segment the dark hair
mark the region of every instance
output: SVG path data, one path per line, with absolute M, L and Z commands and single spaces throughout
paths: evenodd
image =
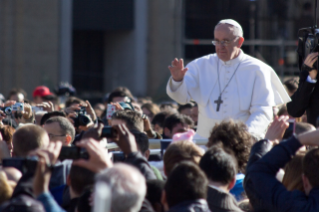
M 134 98 L 131 92 L 128 88 L 124 87 L 118 87 L 115 89 L 109 94 L 108 99 L 108 103 L 111 103 L 113 100 L 113 98 L 118 97 L 127 97 L 133 102 L 134 102 Z
M 44 138 L 45 135 L 47 138 L 47 133 L 42 127 L 32 124 L 28 124 L 24 126 L 23 126 L 16 130 L 16 131 L 13 135 L 13 151 L 16 157 L 26 157 L 29 151 L 31 151 L 39 148 L 43 146 Z M 47 139 L 47 143 L 49 141 L 48 137 Z
M 154 125 L 157 124 L 161 127 L 163 128 L 164 127 L 164 123 L 167 116 L 168 117 L 170 115 L 174 114 L 174 111 L 170 110 L 165 110 L 155 115 L 152 121 L 153 126 Z
M 56 116 L 62 117 L 66 117 L 66 114 L 62 111 L 52 111 L 54 112 L 49 112 L 43 115 L 41 119 L 40 124 L 41 126 L 44 125 L 47 120 L 53 117 L 58 117 Z
M 198 166 L 193 163 L 189 162 L 182 162 L 175 167 L 168 177 L 167 181 L 164 188 L 166 192 L 166 198 L 168 205 L 170 208 L 180 203 L 187 201 L 194 201 L 200 199 L 206 199 L 208 182 L 205 175 Z
M 19 88 L 14 88 L 10 90 L 8 96 L 7 100 L 8 98 L 9 100 L 11 96 L 16 95 L 20 93 L 23 94 L 24 98 L 27 98 L 27 94 L 23 89 Z
M 79 195 L 83 194 L 82 193 L 86 187 L 94 184 L 94 179 L 95 173 L 85 168 L 78 166 L 72 164 L 69 175 L 71 183 L 71 186 L 75 193 Z
M 161 180 L 149 180 L 146 182 L 147 186 L 147 190 L 146 199 L 153 205 L 157 203 L 161 203 L 162 192 L 164 188 L 165 182 Z
M 144 133 L 137 130 L 130 130 L 130 132 L 134 135 L 138 148 L 143 155 L 145 154 L 145 153 L 149 148 L 149 143 L 148 136 Z
M 174 127 L 178 124 L 182 124 L 183 125 L 188 124 L 188 126 L 191 119 L 190 118 L 188 119 L 185 117 L 189 117 L 181 114 L 176 113 L 174 114 L 173 114 L 169 116 L 165 119 L 163 128 L 167 128 L 171 131 L 172 131 Z
M 142 132 L 143 130 L 144 132 L 144 124 L 143 119 L 141 114 L 135 111 L 129 110 L 125 110 L 127 111 L 117 111 L 112 115 L 112 119 L 116 119 L 125 121 L 126 125 L 129 130 L 133 130 L 134 129 Z
M 319 180 L 318 182 L 319 174 L 319 168 L 318 170 L 319 164 L 319 149 L 317 148 L 309 151 L 305 156 L 302 162 L 304 175 L 308 178 L 310 183 L 312 187 L 319 187 Z
M 62 132 L 61 133 L 70 135 L 73 141 L 75 137 L 75 129 L 73 125 L 67 118 L 60 116 L 55 116 L 53 117 L 52 117 L 45 122 L 45 124 L 49 124 L 57 122 L 58 123 L 60 128 Z
M 91 187 L 87 187 L 89 188 L 85 188 L 83 193 L 79 198 L 77 204 L 77 211 L 80 212 L 86 212 L 91 211 L 91 207 L 90 200 L 91 197 L 93 192 L 93 188 Z
M 73 104 L 80 104 L 85 102 L 81 99 L 73 96 L 70 97 L 66 100 L 65 105 L 66 108 L 71 106 Z
M 233 151 L 237 160 L 238 164 L 238 171 L 244 173 L 249 157 L 250 152 L 252 145 L 252 137 L 248 131 L 247 127 L 244 123 L 240 122 L 235 122 L 233 119 L 228 121 L 223 121 L 220 123 L 215 125 L 210 135 L 207 145 L 207 147 L 211 147 L 215 145 L 219 146 L 223 148 L 227 148 Z
M 183 105 L 179 105 L 178 110 L 178 111 L 180 114 L 182 110 L 187 109 L 191 109 L 195 106 L 194 103 L 191 102 Z
M 191 142 L 187 141 L 179 141 L 177 142 L 171 143 L 166 150 L 164 156 L 163 161 L 166 173 L 168 176 L 175 166 L 177 164 L 183 161 L 190 161 L 196 164 L 198 164 L 203 154 L 203 152 L 201 148 L 195 144 Z
M 233 180 L 237 173 L 237 162 L 233 155 L 230 154 L 225 151 L 221 148 L 215 147 L 211 147 L 213 148 L 208 149 L 206 153 L 204 154 L 199 163 L 200 168 L 204 171 L 209 180 L 227 185 Z M 228 152 L 230 152 L 229 149 Z
M 286 80 L 283 84 L 285 85 L 288 90 L 288 91 L 292 93 L 296 91 L 298 87 L 298 85 L 297 81 L 293 78 Z

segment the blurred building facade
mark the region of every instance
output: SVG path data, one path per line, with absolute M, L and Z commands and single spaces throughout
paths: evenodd
M 298 73 L 296 61 L 290 58 L 297 56 L 293 53 L 296 47 L 295 43 L 283 42 L 297 40 L 297 31 L 299 26 L 307 27 L 312 25 L 309 21 L 312 15 L 313 6 L 305 7 L 306 0 L 259 0 L 255 1 L 243 0 L 227 0 L 220 1 L 202 0 L 52 0 L 48 1 L 36 0 L 0 0 L 0 92 L 7 94 L 12 87 L 22 87 L 30 94 L 37 85 L 46 85 L 53 89 L 60 81 L 72 83 L 83 97 L 95 96 L 100 97 L 118 86 L 126 86 L 137 96 L 152 96 L 157 100 L 167 98 L 165 88 L 167 80 L 170 75 L 167 67 L 175 57 L 184 58 L 187 62 L 197 57 L 214 52 L 213 46 L 209 43 L 213 38 L 214 27 L 219 19 L 231 18 L 236 20 L 244 27 L 244 35 L 248 45 L 243 46 L 244 51 L 267 62 L 279 73 L 283 75 L 293 75 Z

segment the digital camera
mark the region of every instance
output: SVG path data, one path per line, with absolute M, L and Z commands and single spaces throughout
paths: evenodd
M 4 158 L 2 161 L 2 166 L 5 167 L 13 167 L 17 169 L 22 173 L 24 174 L 28 171 L 35 171 L 37 166 L 38 161 L 38 157 L 34 156 L 33 157 L 17 158 Z
M 86 108 L 84 107 L 80 107 L 82 108 L 78 111 L 74 111 L 77 113 L 77 117 L 72 119 L 74 120 L 74 127 L 76 127 L 76 128 L 80 126 L 87 126 L 90 122 L 90 120 L 86 113 Z
M 317 28 L 317 22 L 316 24 L 317 17 L 316 13 L 317 9 L 317 0 L 315 2 L 315 12 L 314 25 L 311 27 L 299 29 L 298 34 L 298 46 L 297 51 L 299 58 L 299 67 L 301 71 L 301 65 L 302 67 L 304 61 L 309 54 L 315 52 L 319 52 L 319 28 Z M 318 69 L 318 59 L 317 62 L 313 65 L 315 69 Z

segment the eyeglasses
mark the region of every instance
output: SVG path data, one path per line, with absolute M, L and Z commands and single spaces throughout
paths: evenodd
M 54 138 L 54 137 L 58 137 L 67 136 L 65 134 L 63 135 L 57 135 L 49 133 L 48 134 L 48 135 L 50 139 L 50 140 Z
M 221 41 L 213 40 L 212 43 L 213 45 L 218 46 L 218 45 L 227 46 L 232 42 L 228 40 L 225 40 Z M 232 41 L 236 39 L 237 39 L 238 35 L 237 37 L 235 37 Z

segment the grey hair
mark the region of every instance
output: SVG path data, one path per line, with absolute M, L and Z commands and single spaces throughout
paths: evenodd
M 75 137 L 75 129 L 71 122 L 66 118 L 61 116 L 56 116 L 49 118 L 45 123 L 45 124 L 49 124 L 57 122 L 59 125 L 62 131 L 62 133 L 65 133 L 71 136 L 72 140 L 73 141 Z
M 146 194 L 146 184 L 144 176 L 135 168 L 131 166 L 121 163 L 116 163 L 112 168 L 108 168 L 99 173 L 96 177 L 96 182 L 101 181 L 106 182 L 111 188 L 112 199 L 111 202 L 111 212 L 138 212 L 141 207 Z

